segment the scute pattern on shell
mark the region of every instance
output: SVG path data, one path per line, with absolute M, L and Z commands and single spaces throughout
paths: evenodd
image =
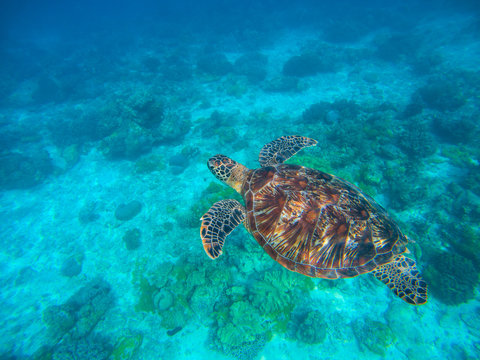
M 379 205 L 353 185 L 332 175 L 300 166 L 281 164 L 276 166 L 261 168 L 252 172 L 244 185 L 243 191 L 246 204 L 246 225 L 257 241 L 273 259 L 289 269 L 309 276 L 328 278 L 351 277 L 371 271 L 381 265 L 392 261 L 395 256 L 406 251 L 407 239 Z

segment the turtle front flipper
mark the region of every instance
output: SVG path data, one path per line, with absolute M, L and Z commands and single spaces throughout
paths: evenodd
M 222 254 L 222 249 L 225 239 L 235 228 L 237 226 L 245 220 L 245 209 L 238 201 L 231 199 L 227 199 L 216 202 L 201 218 L 202 224 L 201 223 L 200 233 L 205 251 L 210 258 L 215 259 Z
M 393 292 L 396 295 L 408 303 L 414 305 L 420 305 L 427 302 L 427 284 L 423 279 L 416 266 L 415 261 L 402 255 L 398 255 L 392 262 L 379 267 L 373 271 L 374 276 L 388 286 Z
M 288 136 L 283 136 L 265 145 L 260 152 L 259 161 L 262 167 L 270 166 L 282 163 L 287 160 L 305 147 L 313 146 L 317 145 L 317 141 L 306 137 L 292 135 Z

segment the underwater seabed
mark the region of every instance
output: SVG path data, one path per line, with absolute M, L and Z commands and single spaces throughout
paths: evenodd
M 472 18 L 453 17 L 443 20 L 427 19 L 410 34 L 396 34 L 382 28 L 350 43 L 323 41 L 318 31 L 282 29 L 253 55 L 224 40 L 211 59 L 197 48 L 210 49 L 210 39 L 190 36 L 174 49 L 146 37 L 127 52 L 118 64 L 86 57 L 84 68 L 111 68 L 119 72 L 94 82 L 77 98 L 64 98 L 52 79 L 29 77 L 10 94 L 0 124 L 6 131 L 0 140 L 10 145 L 9 157 L 1 157 L 0 232 L 0 359 L 262 359 L 396 359 L 407 360 L 480 358 L 479 232 L 480 200 L 477 130 L 479 79 L 477 61 L 480 45 L 462 33 Z M 204 252 L 199 234 L 200 216 L 216 201 L 238 195 L 215 180 L 205 163 L 214 154 L 223 153 L 251 168 L 258 167 L 258 151 L 266 143 L 282 135 L 306 135 L 319 141 L 317 147 L 302 151 L 288 162 L 334 173 L 358 185 L 386 207 L 412 241 L 410 250 L 430 286 L 428 304 L 416 307 L 404 303 L 371 275 L 333 281 L 309 278 L 288 271 L 270 259 L 243 227 L 236 230 L 226 240 L 223 255 L 213 262 Z M 2 123 L 3 118 L 18 119 L 18 130 Z M 429 43 L 416 41 L 422 34 L 436 45 L 431 57 Z M 312 55 L 329 61 L 312 69 Z M 32 90 L 37 82 L 40 89 L 55 89 L 54 95 Z M 26 164 L 22 172 L 14 172 L 18 160 Z M 162 63 L 165 53 L 173 58 L 170 63 Z M 469 42 L 469 52 L 463 51 L 462 42 Z M 9 183 L 5 168 L 14 173 Z
M 91 151 L 69 172 L 33 190 L 7 192 L 2 195 L 3 215 L 13 220 L 3 231 L 2 273 L 3 281 L 1 317 L 5 320 L 0 331 L 4 349 L 11 349 L 18 354 L 30 354 L 57 338 L 87 326 L 82 334 L 89 338 L 88 329 L 110 340 L 105 347 L 113 350 L 114 358 L 227 359 L 221 352 L 233 353 L 236 359 L 245 356 L 235 346 L 245 336 L 265 336 L 258 348 L 249 349 L 258 359 L 290 359 L 300 356 L 310 359 L 349 358 L 443 359 L 458 356 L 478 340 L 478 299 L 456 306 L 445 306 L 431 296 L 425 306 L 413 307 L 392 296 L 386 287 L 369 275 L 334 281 L 307 278 L 285 270 L 266 256 L 245 230 L 238 230 L 228 239 L 223 257 L 213 262 L 203 252 L 195 224 L 185 226 L 183 216 L 190 208 L 210 181 L 201 179 L 198 188 L 192 188 L 188 170 L 178 175 L 174 183 L 157 173 L 138 176 L 131 162 L 108 162 L 97 152 Z M 53 325 L 46 315 L 50 307 L 72 302 L 72 298 L 78 297 L 87 304 L 76 305 L 82 315 L 74 315 L 71 325 Z M 136 198 L 143 204 L 140 213 L 130 220 L 122 221 L 114 217 L 119 204 L 128 202 Z M 125 234 L 136 227 L 142 232 L 140 248 L 132 251 L 125 248 Z M 221 330 L 220 314 L 225 322 L 230 319 L 241 333 L 240 340 L 230 338 Z M 81 264 L 81 274 L 65 275 L 65 261 L 73 257 Z M 86 287 L 97 277 L 102 278 L 90 300 L 87 295 L 74 295 L 78 290 Z M 78 216 L 89 203 L 96 203 L 89 217 L 83 220 Z M 154 292 L 164 289 L 171 298 L 162 297 L 154 304 Z M 316 314 L 315 322 L 305 324 L 307 313 Z M 219 340 L 229 344 L 230 348 L 221 350 Z M 167 318 L 180 308 L 185 314 Z M 170 337 L 167 332 L 178 327 L 182 329 Z M 200 165 L 191 165 L 193 172 L 200 171 Z M 224 308 L 213 308 L 213 302 L 223 304 Z M 168 186 L 172 192 L 157 191 Z M 63 324 L 67 319 L 54 317 Z M 84 318 L 88 325 L 78 324 Z M 110 289 L 97 292 L 103 286 Z

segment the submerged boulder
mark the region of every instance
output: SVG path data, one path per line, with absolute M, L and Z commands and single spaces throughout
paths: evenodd
M 205 73 L 216 76 L 223 76 L 234 70 L 231 62 L 227 58 L 225 54 L 221 53 L 211 53 L 205 54 L 199 57 L 197 63 L 197 69 Z
M 68 277 L 72 277 L 76 276 L 80 274 L 82 270 L 83 261 L 84 257 L 82 253 L 79 255 L 70 257 L 63 262 L 61 269 L 61 274 L 64 276 Z
M 138 201 L 137 200 L 133 200 L 132 202 L 120 204 L 117 208 L 115 212 L 115 217 L 119 220 L 123 221 L 127 221 L 132 219 L 137 215 L 139 214 L 142 208 L 142 204 Z
M 250 82 L 256 83 L 264 80 L 267 74 L 267 68 L 268 58 L 264 55 L 260 53 L 248 53 L 239 57 L 235 62 L 235 72 L 238 74 L 243 75 L 247 77 Z
M 141 245 L 141 232 L 138 228 L 134 228 L 126 231 L 123 237 L 123 240 L 128 251 L 129 250 L 134 250 L 138 249 Z
M 188 167 L 189 163 L 189 158 L 185 155 L 181 153 L 173 155 L 170 159 L 169 163 L 171 170 L 174 175 L 177 175 L 181 173 Z
M 287 76 L 302 77 L 310 76 L 315 75 L 322 72 L 330 72 L 335 70 L 335 64 L 329 58 L 323 57 L 318 54 L 314 53 L 305 53 L 303 54 L 294 56 L 287 60 L 283 67 L 283 75 Z

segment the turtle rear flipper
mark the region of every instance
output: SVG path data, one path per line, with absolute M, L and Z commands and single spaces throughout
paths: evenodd
M 283 136 L 265 145 L 262 149 L 259 156 L 259 162 L 262 167 L 270 166 L 282 163 L 287 160 L 305 147 L 313 146 L 317 145 L 317 141 L 306 137 L 291 135 L 289 136 Z
M 427 284 L 423 279 L 416 266 L 415 261 L 402 255 L 398 255 L 392 262 L 379 267 L 373 271 L 374 276 L 385 284 L 400 298 L 410 304 L 416 305 L 420 305 L 427 302 Z
M 222 254 L 222 249 L 225 239 L 235 228 L 237 226 L 245 220 L 245 209 L 238 201 L 231 199 L 227 199 L 216 202 L 201 218 L 202 224 L 201 223 L 200 233 L 205 251 L 210 258 L 214 259 Z

